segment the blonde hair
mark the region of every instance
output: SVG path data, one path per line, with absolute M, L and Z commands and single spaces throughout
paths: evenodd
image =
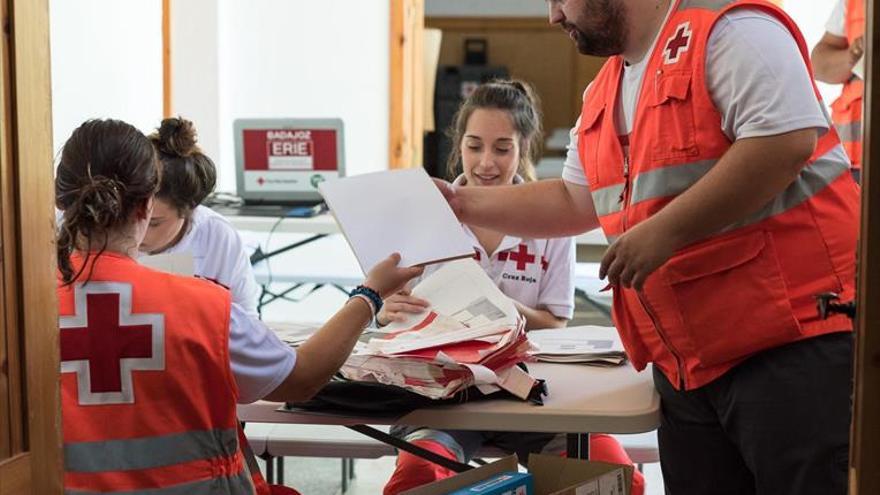
M 510 115 L 512 123 L 520 138 L 520 158 L 517 171 L 527 182 L 536 180 L 534 164 L 540 155 L 543 132 L 540 103 L 532 87 L 527 83 L 517 80 L 494 80 L 481 85 L 461 104 L 447 133 L 453 146 L 447 162 L 447 172 L 451 180 L 461 172 L 461 143 L 470 117 L 476 109 L 495 109 L 505 111 Z

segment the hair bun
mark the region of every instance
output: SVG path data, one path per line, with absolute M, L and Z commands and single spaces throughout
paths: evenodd
M 196 132 L 193 123 L 189 120 L 178 117 L 176 118 L 167 118 L 162 121 L 158 131 L 151 136 L 158 149 L 162 154 L 167 155 L 183 157 L 188 157 L 201 151 L 196 144 Z
M 110 178 L 103 176 L 97 176 L 79 188 L 78 192 L 80 207 L 92 225 L 104 228 L 111 227 L 117 221 L 123 206 L 125 187 L 122 183 L 114 178 Z

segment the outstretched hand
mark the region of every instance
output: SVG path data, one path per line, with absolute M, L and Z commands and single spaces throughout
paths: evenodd
M 402 289 L 408 281 L 422 274 L 424 267 L 398 267 L 401 258 L 399 253 L 395 253 L 390 256 L 372 268 L 367 275 L 364 285 L 374 290 L 384 299 Z

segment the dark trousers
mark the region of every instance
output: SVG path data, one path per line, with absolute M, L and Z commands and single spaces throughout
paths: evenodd
M 655 385 L 661 397 L 662 419 L 658 437 L 664 482 L 668 495 L 749 495 L 810 495 L 845 495 L 847 490 L 848 450 L 851 417 L 853 340 L 851 332 L 824 335 L 765 351 L 750 358 L 710 384 L 692 391 L 676 391 L 662 373 L 654 369 Z

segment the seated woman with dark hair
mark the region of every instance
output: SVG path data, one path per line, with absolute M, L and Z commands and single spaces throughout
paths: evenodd
M 344 363 L 360 334 L 376 314 L 378 298 L 393 294 L 422 269 L 397 267 L 399 256 L 392 255 L 369 272 L 363 287 L 314 335 L 294 352 L 232 299 L 229 291 L 213 282 L 154 271 L 135 261 L 149 225 L 160 186 L 160 162 L 151 141 L 131 125 L 115 120 L 91 120 L 78 127 L 64 145 L 56 176 L 56 204 L 63 212 L 58 241 L 62 414 L 65 460 L 65 489 L 70 493 L 100 492 L 248 494 L 256 492 L 243 458 L 237 434 L 236 405 L 264 398 L 276 401 L 302 401 L 314 395 Z

